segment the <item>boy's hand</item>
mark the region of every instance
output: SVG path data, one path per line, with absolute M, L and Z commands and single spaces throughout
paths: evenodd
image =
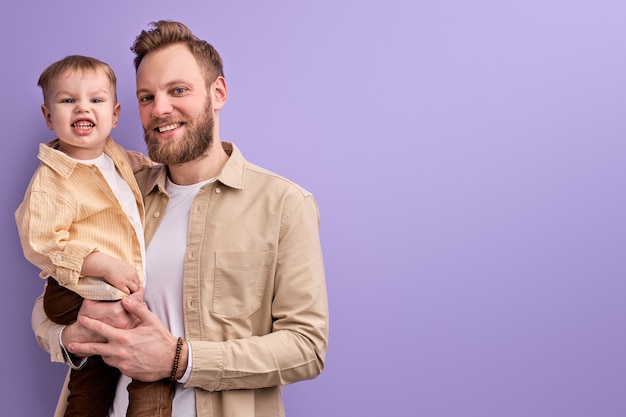
M 124 293 L 129 294 L 136 292 L 140 287 L 139 275 L 135 268 L 130 263 L 116 258 L 110 257 L 105 273 L 102 276 L 107 282 Z
M 85 276 L 103 277 L 108 283 L 126 294 L 130 294 L 136 292 L 141 287 L 139 274 L 131 264 L 125 261 L 105 254 L 100 252 L 92 252 L 84 259 L 81 274 Z

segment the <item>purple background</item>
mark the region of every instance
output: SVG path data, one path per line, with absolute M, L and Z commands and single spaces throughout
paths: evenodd
M 41 94 L 35 83 L 44 66 L 68 54 L 94 55 L 112 64 L 118 75 L 122 117 L 113 137 L 130 149 L 144 150 L 134 95 L 131 43 L 148 22 L 164 18 L 181 20 L 223 54 L 231 98 L 222 113 L 222 138 L 236 142 L 248 159 L 290 178 L 312 191 L 319 201 L 331 313 L 331 341 L 325 372 L 318 378 L 285 388 L 289 416 L 573 417 L 626 416 L 625 256 L 626 250 L 626 93 L 626 3 L 622 0 L 428 1 L 257 1 L 236 2 L 138 0 L 125 2 L 32 1 L 4 2 L 0 7 L 3 148 L 2 255 L 5 283 L 0 310 L 3 339 L 0 352 L 5 387 L 0 392 L 0 414 L 10 416 L 50 416 L 65 372 L 65 365 L 53 364 L 35 342 L 30 326 L 31 304 L 42 288 L 36 269 L 23 259 L 12 217 L 36 164 L 37 143 L 53 138 L 40 116 Z

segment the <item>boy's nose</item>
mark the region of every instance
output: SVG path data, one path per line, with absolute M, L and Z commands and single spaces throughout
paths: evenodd
M 75 108 L 74 112 L 78 114 L 79 113 L 84 112 L 88 112 L 89 110 L 88 106 L 86 106 L 82 104 L 77 102 Z

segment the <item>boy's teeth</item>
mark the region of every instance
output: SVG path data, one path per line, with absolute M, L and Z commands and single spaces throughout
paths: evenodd
M 159 132 L 162 133 L 167 132 L 173 130 L 178 127 L 178 124 L 172 124 L 168 125 L 161 127 L 158 128 Z
M 94 125 L 93 123 L 85 122 L 79 122 L 74 124 L 74 127 L 81 129 L 87 129 L 93 127 Z

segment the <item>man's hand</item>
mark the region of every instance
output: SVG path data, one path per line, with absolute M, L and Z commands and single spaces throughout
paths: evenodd
M 128 313 L 122 306 L 120 301 L 113 302 L 103 301 L 84 300 L 78 314 L 79 319 L 82 316 L 97 320 L 117 328 L 126 329 L 133 327 L 137 324 L 136 318 Z M 62 335 L 63 345 L 67 346 L 73 343 L 101 342 L 105 343 L 106 339 L 101 335 L 90 330 L 82 325 L 80 319 L 65 328 Z M 142 288 L 126 298 L 131 297 L 138 302 L 143 301 L 144 289 Z M 79 354 L 72 352 L 74 355 L 81 357 L 86 355 Z
M 169 377 L 171 373 L 176 349 L 177 339 L 166 329 L 157 316 L 148 310 L 147 305 L 131 295 L 121 300 L 121 305 L 129 316 L 135 318 L 131 327 L 126 329 L 108 324 L 103 320 L 85 315 L 79 316 L 77 323 L 88 332 L 99 336 L 89 341 L 73 341 L 66 347 L 69 351 L 78 356 L 100 355 L 108 365 L 116 367 L 126 376 L 146 382 L 150 382 Z M 184 343 L 180 361 L 180 367 L 183 371 L 187 362 L 187 347 Z

